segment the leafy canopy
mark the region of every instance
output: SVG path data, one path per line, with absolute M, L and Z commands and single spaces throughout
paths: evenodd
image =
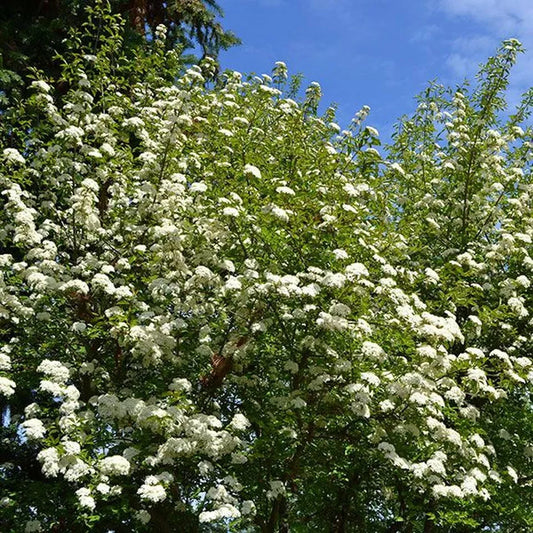
M 166 51 L 165 30 L 156 28 L 152 54 L 139 64 L 108 53 L 109 47 L 120 47 L 121 30 L 114 16 L 103 13 L 96 51 L 74 50 L 64 61 L 70 92 L 59 100 L 44 79 L 31 84 L 32 96 L 13 109 L 5 124 L 15 145 L 3 150 L 0 172 L 0 392 L 3 417 L 0 522 L 3 531 L 372 531 L 530 531 L 533 526 L 531 491 L 533 453 L 531 328 L 532 212 L 530 92 L 514 115 L 502 121 L 503 93 L 520 44 L 510 39 L 482 69 L 476 87 L 451 90 L 432 85 L 421 98 L 414 117 L 402 119 L 387 155 L 379 152 L 379 132 L 363 123 L 369 108 L 363 108 L 345 132 L 334 121 L 334 109 L 317 115 L 320 87 L 313 83 L 298 102 L 298 81 L 288 80 L 285 64 L 277 63 L 271 76 L 245 78 L 227 71 L 215 87 L 205 88 L 214 65 L 209 59 L 178 77 L 179 66 Z

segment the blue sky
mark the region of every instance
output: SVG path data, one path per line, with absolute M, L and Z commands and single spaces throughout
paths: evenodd
M 222 67 L 255 74 L 270 73 L 275 60 L 287 62 L 290 73 L 304 73 L 306 84 L 316 80 L 322 87 L 325 104 L 338 103 L 338 122 L 346 127 L 354 114 L 363 104 L 372 107 L 368 124 L 377 127 L 386 139 L 398 117 L 413 112 L 415 105 L 414 96 L 422 91 L 430 80 L 436 79 L 440 82 L 454 86 L 466 77 L 473 78 L 480 63 L 495 52 L 501 40 L 511 37 L 520 39 L 529 52 L 521 56 L 513 74 L 509 98 L 516 103 L 520 94 L 533 84 L 533 0 L 218 0 L 225 13 L 223 26 L 234 31 L 243 40 L 243 44 L 221 54 Z

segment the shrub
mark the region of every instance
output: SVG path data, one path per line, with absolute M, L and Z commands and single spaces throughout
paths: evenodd
M 35 81 L 32 96 L 14 115 L 19 147 L 4 149 L 0 177 L 0 392 L 4 395 L 2 529 L 8 531 L 256 531 L 431 531 L 528 530 L 532 525 L 530 488 L 532 455 L 531 372 L 531 128 L 521 129 L 529 111 L 530 92 L 516 114 L 504 122 L 502 95 L 520 43 L 510 39 L 482 70 L 476 89 L 448 91 L 433 85 L 422 98 L 413 118 L 402 120 L 387 156 L 380 154 L 378 132 L 364 123 L 369 108 L 362 108 L 346 132 L 335 125 L 333 109 L 317 114 L 320 86 L 312 83 L 301 102 L 282 62 L 275 65 L 273 75 L 247 79 L 228 71 L 213 88 L 204 84 L 213 64 L 208 60 L 168 83 L 163 46 L 156 47 L 149 66 L 126 64 L 102 54 L 77 53 L 66 61 L 70 90 L 59 105 L 45 80 Z M 146 68 L 150 76 L 130 84 L 119 73 L 124 69 Z M 102 42 L 109 47 L 121 35 L 111 22 Z

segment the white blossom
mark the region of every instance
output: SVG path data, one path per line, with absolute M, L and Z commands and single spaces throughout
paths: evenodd
M 102 473 L 110 476 L 115 475 L 125 475 L 129 474 L 131 466 L 129 462 L 125 457 L 115 455 L 103 458 L 99 463 L 99 468 Z
M 223 210 L 223 214 L 224 216 L 233 217 L 238 217 L 239 215 L 239 210 L 233 207 L 225 207 Z
M 46 448 L 38 453 L 37 458 L 42 464 L 42 470 L 43 474 L 47 477 L 55 477 L 59 472 L 59 456 L 58 452 L 56 448 Z
M 42 421 L 36 418 L 32 418 L 23 422 L 21 426 L 23 429 L 26 436 L 29 440 L 38 440 L 43 438 L 46 433 L 46 429 Z
M 160 484 L 158 479 L 154 476 L 148 476 L 137 492 L 142 500 L 145 500 L 149 502 L 154 503 L 160 502 L 166 500 L 167 494 L 164 487 Z
M 96 504 L 94 499 L 91 495 L 91 491 L 87 488 L 83 487 L 76 491 L 76 496 L 78 497 L 79 505 L 83 508 L 87 508 L 91 510 L 95 508 Z
M 61 362 L 52 360 L 44 359 L 40 364 L 36 370 L 46 375 L 50 380 L 56 383 L 63 384 L 69 378 L 70 372 L 68 368 L 64 366 Z
M 255 166 L 250 164 L 246 164 L 244 167 L 244 173 L 253 177 L 257 179 L 261 179 L 262 176 L 260 170 Z
M 41 532 L 42 530 L 41 522 L 38 520 L 30 520 L 26 522 L 24 530 L 24 533 L 28 533 Z
M 1 394 L 8 397 L 13 395 L 15 391 L 16 385 L 14 381 L 8 378 L 1 376 L 0 377 L 0 394 Z
M 233 418 L 230 424 L 231 427 L 237 430 L 245 430 L 249 425 L 250 424 L 248 420 L 245 416 L 240 413 L 237 413 Z
M 3 151 L 3 155 L 6 160 L 11 163 L 18 164 L 24 164 L 25 160 L 23 156 L 21 155 L 19 151 L 13 148 L 5 148 Z

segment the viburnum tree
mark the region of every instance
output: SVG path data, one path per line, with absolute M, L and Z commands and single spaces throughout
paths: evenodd
M 3 149 L 0 170 L 0 389 L 2 413 L 0 526 L 5 532 L 258 531 L 407 532 L 530 531 L 533 526 L 532 293 L 533 248 L 532 127 L 527 125 L 533 92 L 529 91 L 515 113 L 505 119 L 503 95 L 520 43 L 509 39 L 481 70 L 474 89 L 429 87 L 412 118 L 401 119 L 393 144 L 380 154 L 378 132 L 365 124 L 366 106 L 344 132 L 334 121 L 334 109 L 318 114 L 320 86 L 312 83 L 299 100 L 298 79 L 288 80 L 286 65 L 277 62 L 271 76 L 243 78 L 238 72 L 226 72 L 213 87 L 206 83 L 214 64 L 208 60 L 179 74 L 179 61 L 164 49 L 165 30 L 159 27 L 151 56 L 136 65 L 108 52 L 120 48 L 121 24 L 104 10 L 97 50 L 87 53 L 84 35 L 63 64 L 70 91 L 57 102 L 48 81 L 38 77 L 32 84 L 33 95 L 3 123 L 20 145 Z M 175 83 L 169 82 L 169 68 L 175 68 Z

